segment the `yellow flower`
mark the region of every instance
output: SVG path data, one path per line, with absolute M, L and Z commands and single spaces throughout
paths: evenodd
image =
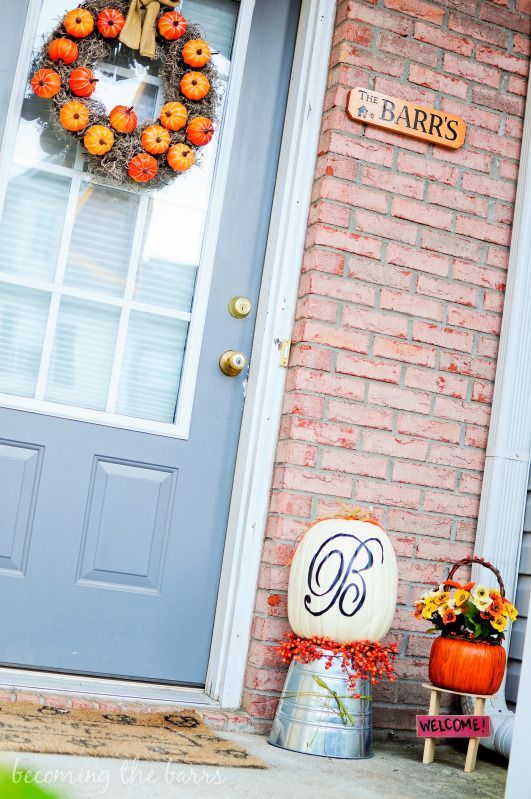
M 483 586 L 478 586 L 471 592 L 471 597 L 472 601 L 476 608 L 481 611 L 485 611 L 489 608 L 492 603 L 492 600 L 489 594 L 489 589 Z
M 455 591 L 455 606 L 461 606 L 470 599 L 470 592 L 461 589 Z
M 446 591 L 439 591 L 436 595 L 432 597 L 432 602 L 439 606 L 447 603 L 450 597 L 450 593 Z
M 427 619 L 431 619 L 432 615 L 437 611 L 437 606 L 432 603 L 426 603 L 426 604 L 422 612 L 422 618 Z
M 491 619 L 491 624 L 497 631 L 502 632 L 506 629 L 507 621 L 503 616 L 497 616 Z
M 504 599 L 503 601 L 504 607 L 504 615 L 507 615 L 511 621 L 515 621 L 518 615 L 518 611 L 508 600 Z
M 444 615 L 448 613 L 448 611 L 452 611 L 455 616 L 459 615 L 463 612 L 455 606 L 455 600 L 448 600 L 448 602 L 441 605 L 437 608 L 439 614 L 444 617 Z

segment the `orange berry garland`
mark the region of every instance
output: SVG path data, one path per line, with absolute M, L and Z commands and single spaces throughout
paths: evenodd
M 108 4 L 84 0 L 75 8 L 68 10 L 47 39 L 37 60 L 36 72 L 31 78 L 31 87 L 38 96 L 50 100 L 51 113 L 66 132 L 85 145 L 89 172 L 108 182 L 126 186 L 149 184 L 160 187 L 194 166 L 198 150 L 210 142 L 214 134 L 213 120 L 220 97 L 218 74 L 213 64 L 211 47 L 201 36 L 201 30 L 177 11 L 160 8 L 155 18 L 155 57 L 160 61 L 164 98 L 157 121 L 138 119 L 131 103 L 125 103 L 106 110 L 97 97 L 98 77 L 94 74 L 99 62 L 111 62 L 131 4 L 130 0 L 108 0 Z M 43 128 L 52 124 L 41 111 Z
M 282 639 L 276 649 L 284 663 L 289 665 L 293 659 L 305 664 L 325 658 L 325 669 L 331 668 L 334 658 L 339 657 L 341 661 L 341 667 L 347 676 L 349 687 L 353 692 L 359 679 L 370 680 L 372 685 L 378 685 L 382 679 L 387 679 L 391 682 L 395 681 L 394 670 L 394 664 L 398 650 L 398 644 L 384 645 L 375 641 L 356 641 L 349 643 L 341 644 L 323 636 L 315 636 L 310 639 L 298 638 L 292 631 Z

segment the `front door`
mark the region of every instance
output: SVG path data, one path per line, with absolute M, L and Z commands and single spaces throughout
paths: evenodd
M 26 14 L 37 45 L 69 7 L 66 0 L 21 0 L 5 8 L 0 33 L 3 75 L 9 74 L 14 93 L 4 135 L 0 230 L 0 604 L 2 608 L 1 665 L 197 685 L 205 682 L 240 424 L 245 395 L 245 372 L 231 379 L 217 365 L 224 350 L 250 351 L 301 0 L 257 0 L 248 43 L 226 186 L 221 195 L 219 160 L 225 144 L 222 133 L 205 153 L 205 163 L 160 192 L 138 194 L 93 181 L 84 168 L 83 154 L 41 123 L 47 107 L 26 89 L 26 68 L 18 86 L 14 75 Z M 135 104 L 140 117 L 155 118 L 161 99 L 157 67 L 139 58 L 133 67 L 118 56 L 113 63 L 99 65 L 100 90 L 108 107 L 117 102 Z M 245 0 L 183 0 L 182 14 L 204 27 L 226 87 L 235 55 L 234 34 Z M 250 298 L 253 310 L 246 319 L 235 319 L 228 311 L 229 300 L 238 294 Z M 0 121 L 7 116 L 9 92 L 0 92 Z

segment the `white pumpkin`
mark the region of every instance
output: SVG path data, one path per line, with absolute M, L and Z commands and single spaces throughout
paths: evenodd
M 295 553 L 291 566 L 288 591 L 288 618 L 293 631 L 298 637 L 327 636 L 338 642 L 343 643 L 366 639 L 376 641 L 381 640 L 389 630 L 395 612 L 398 581 L 396 555 L 386 532 L 378 524 L 347 518 L 331 518 L 316 523 L 305 534 Z

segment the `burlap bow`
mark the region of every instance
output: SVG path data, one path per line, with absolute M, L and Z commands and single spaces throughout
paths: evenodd
M 173 8 L 180 8 L 181 0 L 131 0 L 125 24 L 118 39 L 128 47 L 135 50 L 139 50 L 140 55 L 154 59 L 156 48 L 155 38 L 156 34 L 156 21 L 161 5 Z

